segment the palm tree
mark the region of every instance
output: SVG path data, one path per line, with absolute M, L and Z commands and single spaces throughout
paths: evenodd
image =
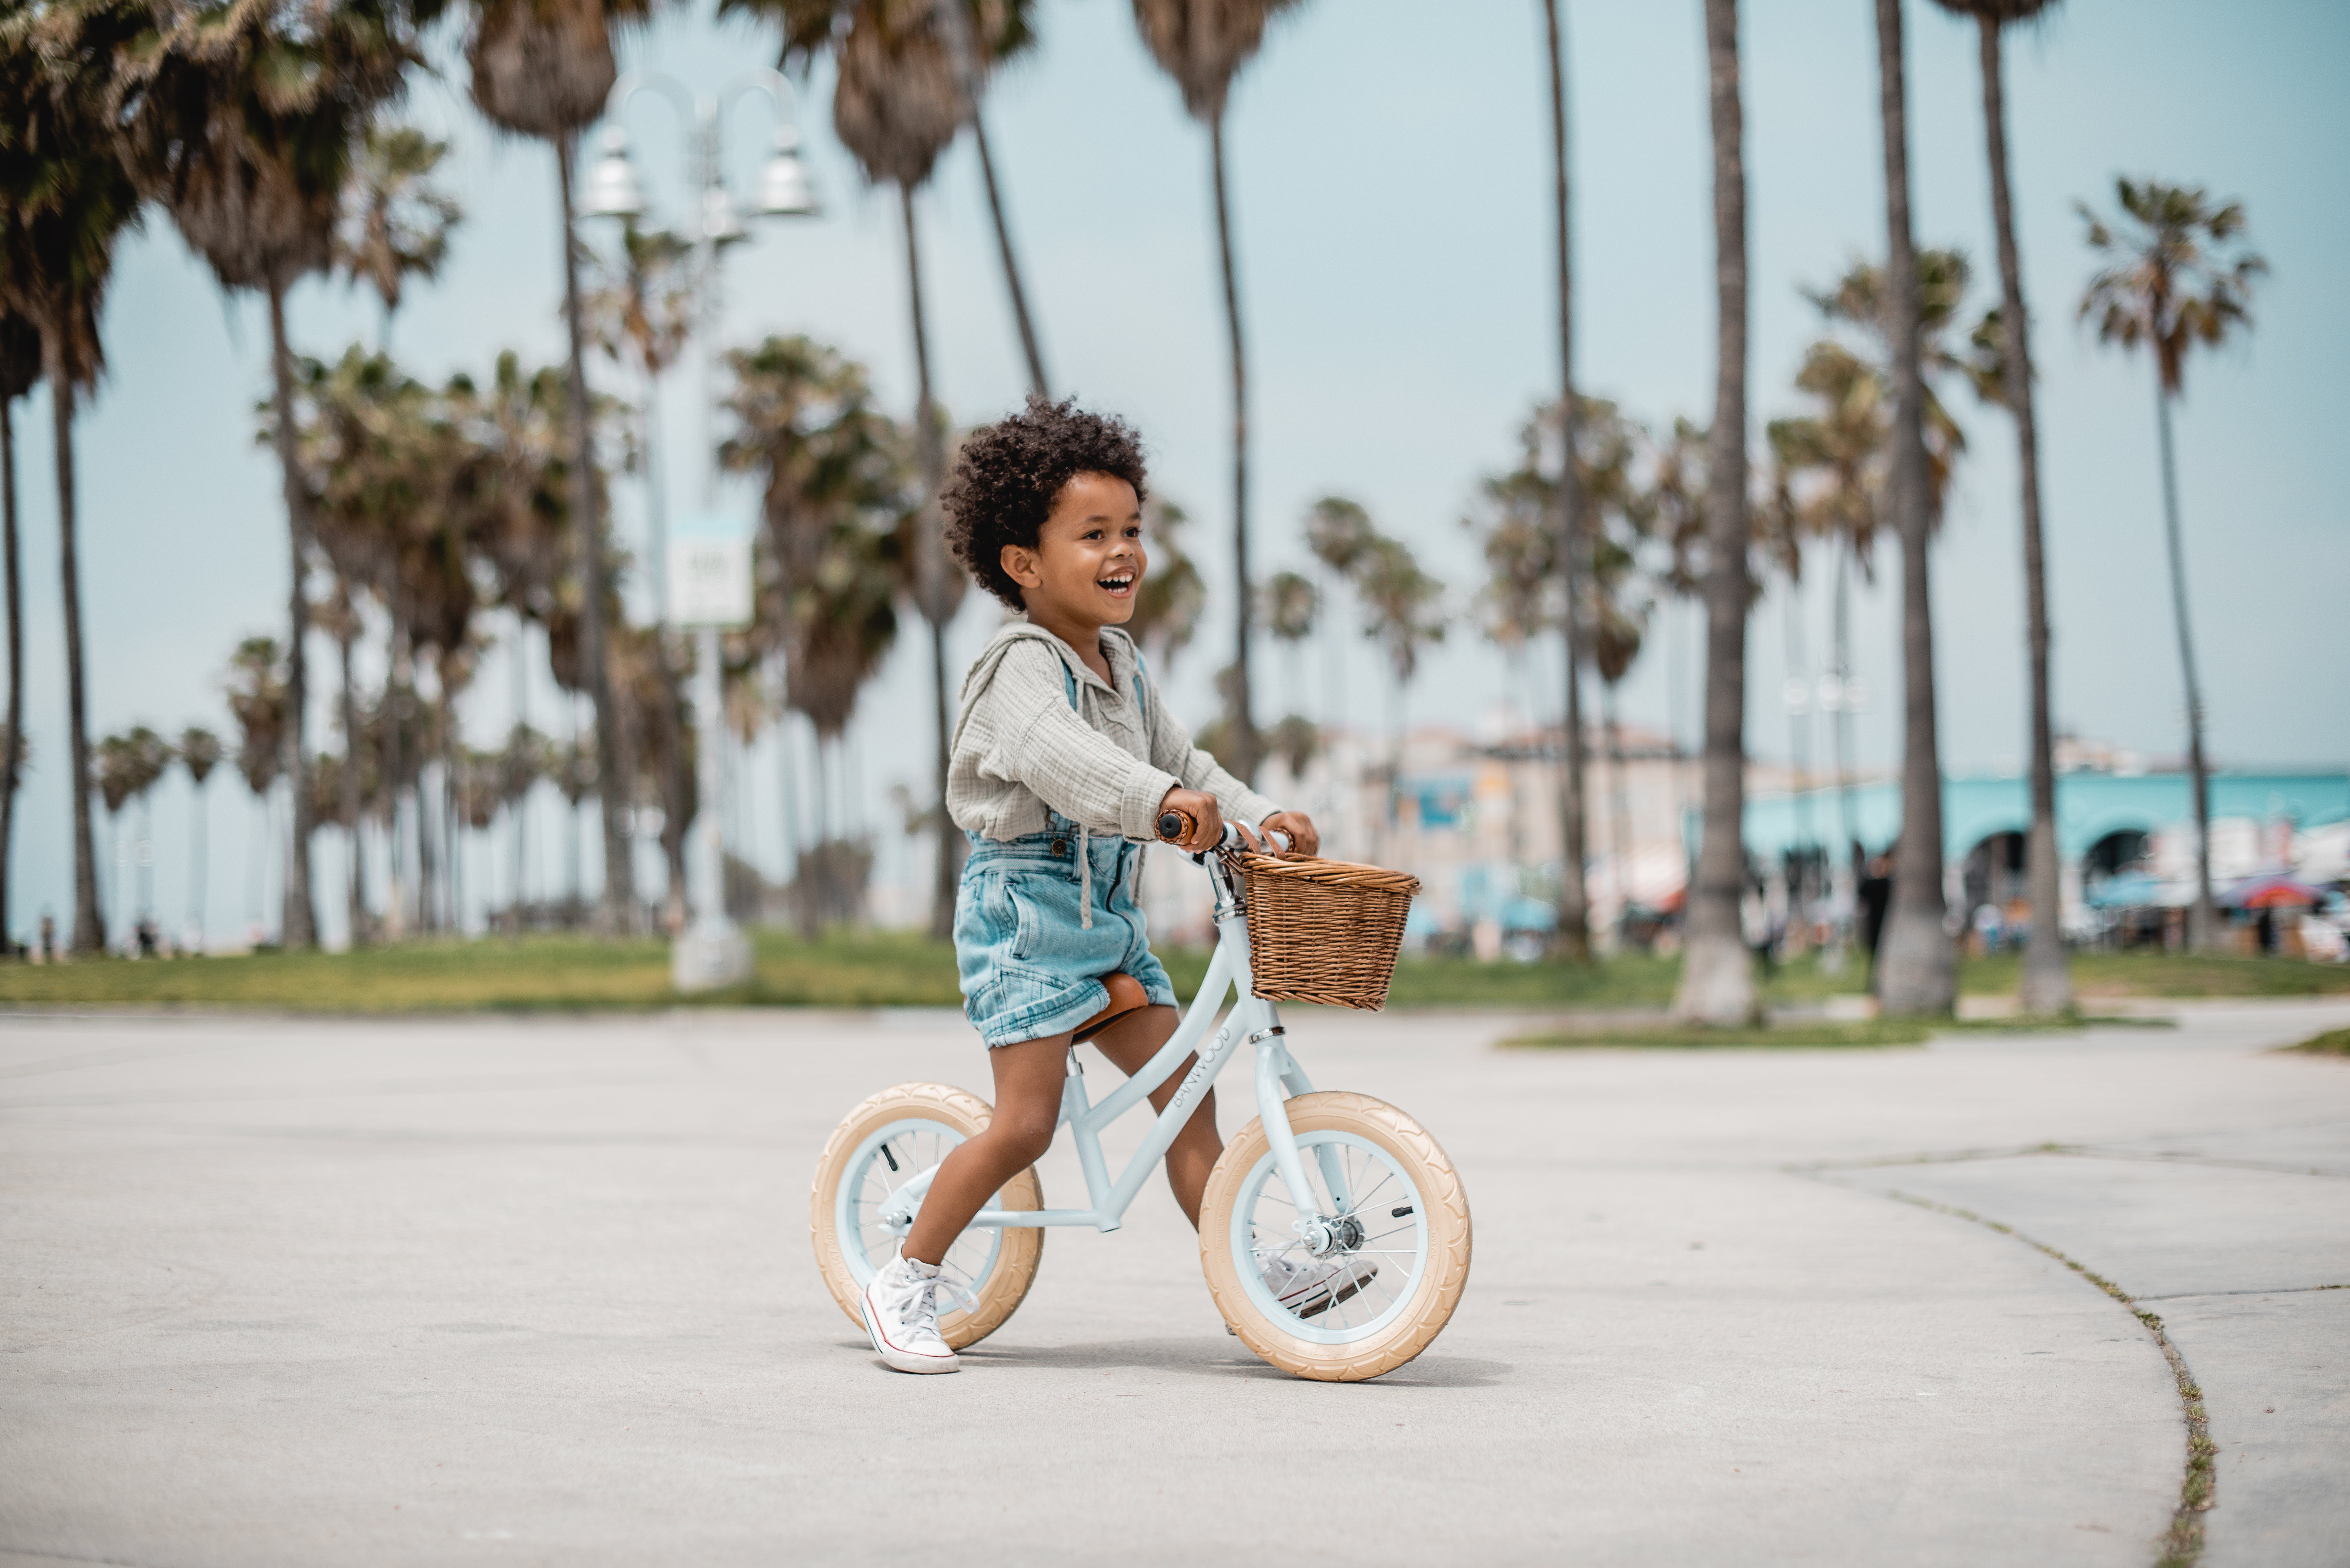
M 242 641 L 231 658 L 226 686 L 227 703 L 240 733 L 235 763 L 262 814 L 265 829 L 253 842 L 265 855 L 270 794 L 284 771 L 288 689 L 280 648 L 273 638 L 251 638 Z
M 660 377 L 680 359 L 693 327 L 696 301 L 685 270 L 694 250 L 690 242 L 671 232 L 639 230 L 632 221 L 623 227 L 620 265 L 609 269 L 582 304 L 596 345 L 617 362 L 632 359 L 646 389 L 636 437 L 646 485 L 650 556 L 658 598 L 666 587 L 664 490 L 657 434 Z M 682 930 L 686 917 L 686 876 L 683 833 L 665 828 L 661 837 L 667 863 L 664 925 L 670 930 Z M 673 802 L 684 797 L 682 725 L 671 721 L 660 725 L 663 798 Z M 683 705 L 676 661 L 666 641 L 658 637 L 652 649 L 663 705 L 674 716 Z M 665 620 L 666 609 L 657 612 L 656 622 Z
M 2031 824 L 2027 838 L 2027 886 L 2033 918 L 2020 985 L 2020 1006 L 2030 1014 L 2056 1014 L 2074 1006 L 2073 984 L 2060 928 L 2061 898 L 2059 857 L 2055 833 L 2050 661 L 2051 654 L 2030 337 L 2013 216 L 2003 92 L 2002 30 L 2008 24 L 2034 18 L 2048 11 L 2054 0 L 1935 0 L 1945 11 L 1973 17 L 1978 24 L 1987 157 L 2002 291 L 1999 315 L 1999 397 L 2014 417 L 2018 441 L 2030 675 Z
M 447 254 L 449 232 L 463 219 L 459 202 L 431 183 L 431 177 L 448 153 L 448 142 L 433 140 L 413 126 L 378 124 L 368 127 L 343 198 L 343 222 L 336 235 L 334 263 L 354 284 L 364 282 L 377 292 L 383 307 L 379 348 L 388 353 L 393 318 L 403 301 L 406 280 L 435 278 Z
M 18 8 L 0 23 L 0 304 L 40 331 L 42 377 L 51 389 L 66 649 L 75 904 L 70 946 L 74 952 L 97 952 L 104 947 L 89 804 L 92 767 L 87 716 L 86 666 L 78 576 L 78 502 L 72 431 L 78 395 L 91 389 L 105 367 L 99 323 L 119 234 L 139 223 L 139 194 L 120 156 L 107 90 L 115 60 L 148 24 L 145 8 L 126 3 Z
M 1137 594 L 1135 608 L 1127 628 L 1148 659 L 1158 666 L 1161 679 L 1194 637 L 1206 600 L 1206 590 L 1196 563 L 1181 543 L 1188 519 L 1181 507 L 1155 495 L 1145 503 L 1145 536 L 1150 553 L 1150 568 Z
M 1680 1020 L 1721 1025 L 1744 1024 L 1758 1014 L 1758 1001 L 1739 915 L 1745 871 L 1742 842 L 1746 620 L 1749 606 L 1746 426 L 1747 286 L 1745 195 L 1736 0 L 1705 0 L 1712 157 L 1718 312 L 1716 403 L 1707 461 L 1708 493 L 1702 510 L 1706 562 L 1702 581 L 1708 620 L 1702 833 L 1692 887 L 1686 901 L 1683 967 L 1672 1011 Z
M 1235 651 L 1230 693 L 1231 767 L 1244 780 L 1253 777 L 1260 750 L 1252 711 L 1251 666 L 1253 578 L 1249 565 L 1247 375 L 1226 177 L 1225 112 L 1233 78 L 1260 48 L 1268 21 L 1297 0 L 1132 0 L 1138 26 L 1156 61 L 1179 85 L 1186 110 L 1208 129 L 1222 288 L 1227 319 L 1232 389 Z
M 191 248 L 206 257 L 224 289 L 255 289 L 266 296 L 271 337 L 274 426 L 289 532 L 288 755 L 294 803 L 284 940 L 288 948 L 314 947 L 317 936 L 310 877 L 313 793 L 306 781 L 307 577 L 311 520 L 296 449 L 293 359 L 285 322 L 285 296 L 299 278 L 331 265 L 345 192 L 368 126 L 403 90 L 407 67 L 420 60 L 408 0 L 339 0 L 333 5 L 306 8 L 259 5 L 220 11 L 188 7 L 163 16 L 154 36 L 123 53 L 118 70 L 131 166 L 145 192 L 167 208 Z
M 8 680 L 5 720 L 0 722 L 0 957 L 7 952 L 9 872 L 12 859 L 14 809 L 24 766 L 23 692 L 24 642 L 19 531 L 13 421 L 15 402 L 28 392 L 41 371 L 39 330 L 0 300 L 0 556 L 5 556 L 5 602 Z
M 1856 328 L 1866 343 L 1864 354 L 1832 337 L 1812 345 L 1795 379 L 1796 388 L 1814 399 L 1817 412 L 1773 422 L 1767 428 L 1773 455 L 1788 491 L 1789 523 L 1797 534 L 1835 540 L 1836 554 L 1832 601 L 1831 666 L 1838 698 L 1834 725 L 1842 837 L 1848 846 L 1856 845 L 1850 793 L 1852 694 L 1849 597 L 1853 568 L 1873 584 L 1876 534 L 1891 514 L 1889 464 L 1893 371 L 1886 270 L 1866 261 L 1855 265 L 1828 290 L 1803 290 L 1827 323 Z M 1965 358 L 1946 345 L 1945 335 L 1957 320 L 1971 274 L 1965 256 L 1953 249 L 1929 249 L 1916 254 L 1918 340 L 1929 535 L 1939 531 L 1958 461 L 1966 450 L 1966 436 L 1938 394 L 1934 381 L 1951 373 L 1963 374 L 1982 392 L 1991 375 L 1980 353 Z
M 473 0 L 473 29 L 467 43 L 474 102 L 494 123 L 512 132 L 549 141 L 555 147 L 561 211 L 567 362 L 569 464 L 580 576 L 579 664 L 595 711 L 599 778 L 617 781 L 632 777 L 607 663 L 608 572 L 584 360 L 584 330 L 573 195 L 577 132 L 599 117 L 617 76 L 609 26 L 644 18 L 653 0 Z M 626 789 L 601 792 L 605 879 L 598 924 L 608 932 L 622 932 L 634 925 L 635 898 Z
M 175 747 L 178 759 L 190 776 L 192 785 L 190 904 L 189 929 L 199 951 L 203 941 L 208 910 L 208 780 L 224 755 L 221 741 L 211 732 L 195 725 L 183 729 Z
M 1962 353 L 1946 342 L 1946 336 L 1958 321 L 1971 278 L 1971 267 L 1964 254 L 1955 249 L 1931 248 L 1915 253 L 1920 420 L 1925 458 L 1929 532 L 1938 529 L 1959 461 L 1968 449 L 1965 434 L 1939 396 L 1936 382 L 1954 373 L 1967 379 L 1981 395 L 1993 395 L 1998 370 L 1994 357 L 1976 346 Z M 1882 383 L 1879 400 L 1890 410 L 1893 379 L 1893 343 L 1887 335 L 1888 302 L 1886 271 L 1870 262 L 1855 263 L 1830 290 L 1802 290 L 1828 324 L 1856 327 L 1872 351 L 1867 371 Z M 1881 488 L 1889 476 L 1879 475 Z
M 1541 722 L 1527 652 L 1534 642 L 1563 619 L 1556 557 L 1562 540 L 1555 524 L 1557 483 L 1544 472 L 1541 458 L 1545 424 L 1541 409 L 1523 431 L 1523 455 L 1516 469 L 1482 479 L 1479 514 L 1462 518 L 1462 525 L 1476 535 L 1488 576 L 1477 597 L 1486 637 L 1502 649 L 1513 685 L 1522 691 L 1528 731 L 1538 730 Z
M 1295 571 L 1284 570 L 1268 576 L 1261 590 L 1260 617 L 1266 628 L 1284 649 L 1284 687 L 1290 717 L 1299 718 L 1300 656 L 1304 645 L 1320 627 L 1321 592 L 1312 578 Z
M 844 878 L 844 868 L 866 864 L 841 841 L 833 823 L 826 753 L 837 747 L 864 685 L 872 679 L 898 632 L 894 597 L 904 588 L 922 508 L 909 480 L 905 434 L 874 403 L 866 370 L 827 346 L 796 337 L 773 338 L 727 357 L 736 384 L 728 403 L 738 425 L 720 452 L 725 466 L 761 477 L 767 562 L 753 654 L 770 649 L 783 655 L 785 701 L 808 718 L 817 736 L 818 841 L 802 870 L 802 919 L 811 927 L 849 915 L 861 894 Z
M 1817 412 L 1771 421 L 1766 434 L 1776 465 L 1788 484 L 1796 530 L 1832 542 L 1835 555 L 1829 665 L 1836 693 L 1832 731 L 1838 793 L 1840 841 L 1848 847 L 1856 844 L 1857 825 L 1851 796 L 1851 732 L 1850 579 L 1854 567 L 1874 583 L 1874 547 L 1882 515 L 1882 460 L 1887 442 L 1886 378 L 1841 342 L 1826 338 L 1811 346 L 1796 376 L 1795 386 L 1814 400 Z
M 583 744 L 577 733 L 558 750 L 553 779 L 566 802 L 567 926 L 578 919 L 582 887 L 579 816 L 582 801 L 597 788 L 593 742 Z
M 134 725 L 125 736 L 130 793 L 140 807 L 140 842 L 149 851 L 143 858 L 135 857 L 138 867 L 138 921 L 142 925 L 151 920 L 153 910 L 151 792 L 176 757 L 170 742 L 147 725 Z
M 1901 828 L 1895 853 L 1894 894 L 1879 950 L 1877 986 L 1880 1006 L 1891 1015 L 1948 1014 L 1955 1005 L 1956 951 L 1944 928 L 1942 804 L 1933 657 L 1929 551 L 1932 515 L 1925 433 L 1924 383 L 1920 357 L 1919 270 L 1910 216 L 1901 0 L 1876 0 L 1888 243 L 1884 320 L 1890 350 L 1891 392 L 1889 514 L 1901 546 L 1904 710 Z
M 120 815 L 133 793 L 132 783 L 134 766 L 129 737 L 119 734 L 101 737 L 92 750 L 92 783 L 107 812 L 109 858 L 116 867 L 115 899 L 118 910 L 127 910 L 130 900 L 121 884 L 127 877 L 130 858 L 120 839 Z
M 519 722 L 513 725 L 496 764 L 494 778 L 499 800 L 504 810 L 510 840 L 511 869 L 509 919 L 510 934 L 519 935 L 523 931 L 525 906 L 526 838 L 525 803 L 535 785 L 552 773 L 553 742 L 529 724 Z
M 1556 558 L 1565 605 L 1579 605 L 1585 550 L 1576 461 L 1576 406 L 1573 375 L 1573 327 L 1566 81 L 1560 0 L 1544 0 L 1550 90 L 1561 394 L 1556 407 L 1562 454 L 1555 491 L 1558 542 Z M 1588 891 L 1586 882 L 1586 763 L 1581 706 L 1581 677 L 1584 637 L 1580 616 L 1563 617 L 1565 657 L 1564 764 L 1559 778 L 1559 805 L 1563 848 L 1556 944 L 1568 959 L 1586 962 L 1590 956 Z
M 1370 542 L 1357 563 L 1354 580 L 1367 612 L 1366 637 L 1380 644 L 1388 656 L 1391 678 L 1389 713 L 1390 753 L 1386 771 L 1388 800 L 1384 818 L 1391 823 L 1400 771 L 1405 701 L 1423 648 L 1442 639 L 1446 624 L 1440 607 L 1444 585 L 1426 573 L 1403 541 L 1379 535 Z
M 418 429 L 428 393 L 381 353 L 369 355 L 355 344 L 332 369 L 306 358 L 296 364 L 294 407 L 296 450 L 313 535 L 334 579 L 334 590 L 315 618 L 338 644 L 340 664 L 339 709 L 348 765 L 339 770 L 336 818 L 350 834 L 350 868 L 347 882 L 351 940 L 356 946 L 369 939 L 372 922 L 365 884 L 364 824 L 371 788 L 396 815 L 397 784 L 386 791 L 377 785 L 375 759 L 361 766 L 360 751 L 369 738 L 358 695 L 352 651 L 363 628 L 357 598 L 369 593 L 390 607 L 394 594 L 400 535 L 420 513 L 436 504 L 443 476 L 427 465 L 437 453 L 419 448 Z M 398 884 L 400 857 L 396 839 L 392 850 L 395 909 L 404 901 Z M 387 745 L 398 745 L 387 729 Z
M 1034 46 L 1033 0 L 934 0 L 933 9 L 943 26 L 969 109 L 969 119 L 1000 258 L 1034 395 L 1050 400 L 1049 384 L 1013 243 L 982 109 L 984 88 L 994 68 Z
M 1305 530 L 1309 552 L 1328 575 L 1324 621 L 1329 689 L 1326 698 L 1326 724 L 1342 726 L 1346 714 L 1344 679 L 1347 657 L 1347 645 L 1339 633 L 1337 610 L 1342 603 L 1336 591 L 1350 584 L 1367 547 L 1378 534 L 1366 509 L 1346 496 L 1327 495 L 1314 503 L 1305 513 Z
M 2217 937 L 2210 874 L 2209 779 L 2203 701 L 2191 637 L 2172 425 L 2172 402 L 2183 395 L 2186 358 L 2198 344 L 2215 348 L 2251 327 L 2250 302 L 2253 280 L 2268 270 L 2265 260 L 2244 246 L 2245 213 L 2241 202 L 2211 203 L 2204 189 L 2121 178 L 2116 183 L 2122 217 L 2111 223 L 2080 204 L 2090 246 L 2106 263 L 2084 293 L 2079 317 L 2095 321 L 2099 341 L 2150 352 L 2157 370 L 2158 429 L 2168 556 L 2189 728 L 2190 771 L 2198 835 L 2196 902 L 2190 913 L 2189 946 L 2209 951 Z
M 913 434 L 922 485 L 910 565 L 917 607 L 930 625 L 934 709 L 937 853 L 931 920 L 932 935 L 942 938 L 951 931 L 962 843 L 946 816 L 945 796 L 951 728 L 944 636 L 969 581 L 948 559 L 940 540 L 937 498 L 945 465 L 943 418 L 934 400 L 914 195 L 971 112 L 931 0 L 852 0 L 837 5 L 786 5 L 784 63 L 804 65 L 828 47 L 837 67 L 833 105 L 835 130 L 869 182 L 894 184 L 899 194 L 918 387 Z M 804 29 L 793 21 L 803 11 L 810 20 Z

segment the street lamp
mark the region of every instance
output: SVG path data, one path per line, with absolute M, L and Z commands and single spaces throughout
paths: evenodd
M 762 69 L 735 78 L 715 94 L 696 95 L 662 72 L 632 71 L 616 82 L 608 99 L 602 150 L 589 172 L 580 209 L 588 216 L 633 220 L 647 209 L 622 121 L 629 101 L 648 88 L 675 106 L 689 129 L 686 178 L 693 195 L 684 233 L 694 246 L 703 458 L 700 512 L 667 545 L 666 591 L 657 594 L 656 617 L 662 629 L 672 622 L 698 636 L 693 705 L 700 808 L 687 846 L 689 923 L 672 948 L 672 980 L 679 992 L 703 992 L 743 983 L 753 972 L 749 944 L 724 910 L 722 823 L 723 722 L 720 632 L 749 622 L 753 616 L 752 528 L 717 511 L 716 372 L 720 246 L 746 234 L 723 182 L 721 151 L 726 110 L 747 93 L 764 92 L 778 121 L 772 151 L 760 176 L 756 216 L 813 216 L 818 206 L 798 149 L 792 88 L 781 72 Z

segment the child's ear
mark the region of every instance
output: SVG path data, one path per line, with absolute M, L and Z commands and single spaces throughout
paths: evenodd
M 1035 588 L 1043 586 L 1037 551 L 1034 546 L 1005 545 L 1000 550 L 1000 566 L 1012 579 L 1022 587 Z

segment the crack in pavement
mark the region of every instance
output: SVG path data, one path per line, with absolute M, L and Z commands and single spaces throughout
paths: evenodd
M 2293 1294 L 2350 1289 L 2350 1283 L 2330 1283 L 2311 1286 L 2260 1288 L 2218 1291 L 2189 1292 L 2138 1296 L 2133 1299 L 2139 1301 L 2182 1301 L 2218 1297 Z
M 2155 1344 L 2173 1374 L 2188 1430 L 2186 1459 L 2179 1496 L 2156 1568 L 2194 1568 L 2206 1542 L 2202 1515 L 2215 1505 L 2216 1471 L 2213 1462 L 2218 1451 L 2209 1435 L 2209 1421 L 2202 1393 L 2181 1354 L 2168 1337 L 2158 1314 L 2147 1310 L 2117 1284 L 2060 1251 L 2006 1224 L 1961 1208 L 1890 1189 L 1879 1195 L 1925 1210 L 1968 1221 L 2023 1243 L 2062 1263 L 2128 1309 Z M 1856 1192 L 1869 1189 L 1835 1179 L 1823 1168 L 1794 1171 Z M 1925 1158 L 1888 1160 L 1850 1168 L 1873 1168 L 1889 1165 L 1949 1163 Z

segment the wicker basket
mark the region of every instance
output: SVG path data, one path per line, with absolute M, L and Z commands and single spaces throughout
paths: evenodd
M 1405 929 L 1410 901 L 1421 885 L 1413 876 L 1366 865 L 1312 857 L 1282 858 L 1242 852 L 1232 858 L 1244 876 L 1254 995 L 1270 1000 L 1303 1002 L 1374 1011 L 1383 1008 Z

